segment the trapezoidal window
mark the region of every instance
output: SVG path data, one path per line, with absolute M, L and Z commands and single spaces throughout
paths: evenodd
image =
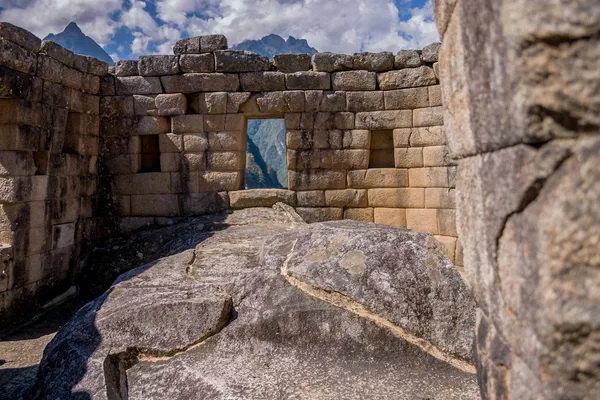
M 286 132 L 284 119 L 253 119 L 248 121 L 247 130 L 247 146 L 245 180 L 245 189 L 268 188 L 288 188 L 288 173 L 286 149 Z
M 375 130 L 371 132 L 371 138 L 369 164 L 369 168 L 395 168 L 393 137 L 393 130 Z
M 161 172 L 160 160 L 159 139 L 159 135 L 140 135 L 141 147 L 141 165 L 140 172 Z

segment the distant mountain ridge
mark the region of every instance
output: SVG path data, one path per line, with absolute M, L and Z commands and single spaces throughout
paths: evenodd
M 318 52 L 315 48 L 311 47 L 305 39 L 297 39 L 292 36 L 288 37 L 287 41 L 280 36 L 275 34 L 270 34 L 259 40 L 247 40 L 232 47 L 232 50 L 243 50 L 255 52 L 269 58 L 273 58 L 274 55 L 279 54 L 302 54 L 304 53 L 312 55 Z
M 91 38 L 85 35 L 74 21 L 67 25 L 64 31 L 58 34 L 50 34 L 43 39 L 52 41 L 75 53 L 94 57 L 109 64 L 111 66 L 115 64 L 113 60 L 105 50 Z

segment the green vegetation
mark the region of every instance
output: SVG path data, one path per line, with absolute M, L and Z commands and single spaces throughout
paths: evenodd
M 249 188 L 287 188 L 288 184 L 288 177 L 286 157 L 285 126 L 285 121 L 281 119 L 271 119 L 269 120 L 250 120 L 248 123 L 248 145 L 246 185 Z

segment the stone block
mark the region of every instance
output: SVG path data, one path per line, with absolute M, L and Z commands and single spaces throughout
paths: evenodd
M 419 232 L 427 232 L 435 235 L 439 233 L 437 215 L 437 210 L 429 209 L 406 209 L 407 228 Z
M 16 176 L 21 175 L 25 176 L 30 175 L 34 175 L 37 169 L 32 153 L 28 151 L 0 151 L 0 176 Z
M 245 151 L 245 144 L 246 144 L 241 131 L 228 131 L 226 132 L 210 132 L 208 135 L 208 151 Z
M 370 130 L 343 130 L 343 139 L 342 146 L 343 148 L 362 149 L 370 149 Z
M 189 134 L 183 135 L 183 150 L 187 152 L 202 152 L 208 150 L 209 146 L 208 137 L 206 133 L 198 133 L 194 134 Z
M 171 172 L 171 192 L 174 194 L 183 194 L 198 193 L 200 192 L 199 179 L 200 175 L 204 173 L 204 171 L 193 171 L 189 169 L 189 166 L 185 165 L 183 160 L 183 156 L 178 155 L 178 168 L 182 168 L 180 172 Z
M 297 202 L 297 207 L 325 207 L 326 203 L 325 196 L 325 191 L 321 190 L 316 191 L 302 191 L 296 192 Z
M 161 172 L 177 172 L 179 168 L 179 153 L 160 153 L 160 168 Z
M 423 63 L 420 51 L 416 50 L 401 50 L 396 54 L 395 59 L 394 66 L 396 69 L 411 68 L 415 68 L 421 66 Z
M 366 52 L 364 53 L 355 53 L 353 57 L 354 62 L 353 69 L 358 70 L 364 70 L 376 72 L 381 72 L 388 71 L 394 68 L 394 57 L 393 53 L 389 52 L 385 52 L 373 53 Z
M 36 151 L 39 149 L 40 137 L 44 137 L 47 135 L 44 129 L 27 125 L 19 124 L 0 125 L 0 150 L 25 150 Z
M 425 201 L 425 196 L 424 189 L 420 188 L 385 188 L 369 189 L 368 191 L 369 207 L 394 208 L 420 208 L 424 207 Z
M 91 94 L 98 94 L 100 87 L 100 77 L 89 74 L 81 74 L 82 79 L 81 80 L 81 91 Z M 66 81 L 63 81 L 63 85 L 64 84 L 71 87 L 77 88 L 78 87 L 74 84 L 69 85 Z M 69 78 L 70 75 L 66 74 L 65 76 L 65 80 Z M 68 68 L 67 71 L 68 73 Z
M 220 114 L 218 115 L 204 115 L 204 130 L 207 132 L 213 132 L 224 131 L 226 130 L 225 126 L 226 114 Z
M 353 69 L 354 61 L 354 57 L 349 55 L 340 54 L 324 53 L 317 53 L 312 55 L 311 63 L 314 71 L 321 72 L 331 72 L 349 70 Z
M 342 220 L 344 217 L 344 208 L 313 208 L 297 207 L 296 211 L 302 218 L 302 219 L 308 223 L 314 223 L 331 221 Z
M 377 87 L 377 74 L 374 72 L 364 71 L 355 71 L 337 72 L 332 74 L 333 90 L 340 91 L 374 91 Z
M 211 54 L 184 54 L 179 57 L 179 66 L 182 73 L 210 73 L 215 71 L 214 63 L 214 56 Z
M 160 79 L 164 88 L 166 93 L 182 93 L 186 94 L 198 92 L 236 92 L 240 86 L 238 74 L 206 73 L 187 73 L 182 75 L 162 76 Z
M 138 76 L 140 75 L 138 67 L 138 60 L 118 60 L 115 66 L 114 75 L 120 77 Z
M 347 189 L 342 190 L 326 190 L 325 195 L 326 207 L 367 207 L 368 203 L 367 190 Z
M 65 224 L 54 225 L 52 228 L 52 235 L 53 249 L 59 249 L 74 245 L 75 243 L 75 223 L 67 223 Z
M 455 258 L 457 239 L 456 237 L 453 237 L 436 235 L 434 237 L 440 244 L 445 251 L 450 261 L 454 263 L 455 262 Z
M 131 216 L 175 216 L 179 215 L 179 210 L 178 195 L 133 195 L 131 198 Z
M 122 154 L 118 155 L 104 155 L 104 165 L 107 171 L 111 175 L 115 175 L 134 174 L 140 172 L 141 162 L 140 155 L 136 154 Z
M 331 77 L 329 73 L 324 72 L 304 71 L 305 72 L 288 73 L 285 75 L 286 83 L 286 88 L 289 90 L 331 90 Z
M 292 73 L 310 70 L 311 66 L 311 59 L 310 55 L 306 54 L 278 54 L 273 57 L 275 68 L 280 72 L 287 73 Z
M 203 171 L 207 170 L 207 153 L 203 152 L 199 152 L 195 153 L 186 153 L 182 154 L 179 158 L 180 161 L 179 170 L 184 172 L 189 171 Z
M 44 80 L 0 65 L 0 95 L 4 98 L 18 98 L 34 102 L 41 102 L 43 94 L 43 84 Z
M 384 110 L 384 96 L 383 92 L 379 91 L 366 91 L 364 92 L 348 92 L 346 97 L 347 99 L 347 110 L 353 112 L 378 111 Z
M 369 150 L 357 149 L 346 149 L 342 150 L 330 149 L 320 151 L 321 159 L 320 163 L 321 168 L 330 169 L 365 169 L 369 167 Z
M 408 187 L 408 172 L 406 169 L 384 168 L 377 168 L 375 169 L 369 169 L 348 171 L 347 180 L 349 188 L 395 188 Z
M 171 126 L 169 118 L 165 117 L 159 117 L 147 116 L 145 117 L 139 117 L 134 121 L 132 133 L 139 135 L 150 135 L 170 132 Z
M 455 189 L 445 188 L 425 188 L 425 208 L 437 208 L 452 209 L 456 208 L 456 196 Z
M 436 167 L 449 165 L 449 162 L 447 160 L 447 146 L 432 146 L 430 147 L 425 147 L 423 150 L 423 166 L 428 167 Z
M 430 86 L 428 87 L 429 95 L 429 106 L 431 107 L 442 106 L 442 98 L 441 87 L 440 85 L 436 85 L 434 86 Z M 427 106 L 423 106 L 421 107 L 425 107 Z
M 316 102 L 316 107 L 309 107 L 315 111 L 334 112 L 341 112 L 346 111 L 346 92 L 342 91 L 332 91 L 322 92 L 318 92 L 323 94 L 322 95 L 319 102 Z M 309 103 L 308 92 L 306 92 L 306 102 Z M 308 106 L 304 108 L 309 108 Z
M 200 192 L 210 192 L 235 191 L 243 188 L 243 183 L 244 173 L 239 171 L 233 172 L 226 172 L 209 171 L 200 173 L 199 178 L 199 184 Z
M 117 95 L 131 95 L 158 94 L 162 93 L 162 88 L 160 78 L 156 77 L 128 76 L 130 77 L 115 77 L 115 91 Z
M 195 54 L 199 54 L 201 51 L 200 36 L 194 36 L 196 37 L 191 37 L 183 39 L 177 41 L 173 48 L 173 53 L 176 55 Z
M 395 164 L 396 168 L 416 168 L 423 167 L 423 148 L 396 148 L 394 151 Z
M 60 84 L 53 83 L 49 81 L 44 81 L 43 86 L 43 99 L 42 101 L 46 104 L 59 107 L 66 107 L 69 99 L 69 88 L 64 86 Z
M 366 222 L 374 222 L 374 208 L 349 208 L 344 210 L 344 219 L 348 220 L 352 220 Z
M 351 112 L 341 112 L 333 114 L 334 118 L 334 123 L 333 128 L 341 130 L 353 130 L 355 127 L 355 121 L 356 115 Z
M 245 167 L 244 163 L 245 159 L 244 153 L 240 152 L 206 152 L 207 162 L 207 170 L 212 171 L 242 171 Z
M 407 224 L 406 217 L 406 210 L 399 208 L 374 208 L 374 222 L 377 224 L 387 225 L 396 227 L 401 228 L 406 228 Z
M 267 71 L 270 69 L 271 65 L 269 59 L 256 53 L 245 51 L 223 50 L 219 51 L 215 51 L 215 68 L 216 72 L 240 73 L 244 72 Z
M 211 193 L 203 193 L 184 195 L 180 196 L 180 200 L 182 203 L 182 209 L 183 215 L 190 216 L 197 215 L 212 214 L 226 210 L 229 206 L 229 199 L 227 193 L 209 192 Z
M 302 191 L 311 190 L 342 189 L 346 188 L 346 175 L 345 171 L 339 170 L 332 170 L 310 169 L 312 170 L 288 171 L 288 184 L 290 190 Z
M 228 93 L 224 92 L 215 92 L 213 93 L 203 93 L 198 96 L 199 106 L 200 112 L 204 114 L 225 114 L 227 111 L 227 107 Z
M 103 96 L 100 100 L 100 115 L 103 117 L 112 117 L 127 116 L 134 115 L 134 111 L 133 96 Z
M 428 107 L 430 105 L 428 87 L 421 87 L 419 88 L 411 88 L 387 91 L 383 92 L 385 97 L 385 109 L 390 110 L 412 109 Z
M 409 181 L 411 187 L 449 187 L 448 172 L 448 168 L 444 167 L 429 167 L 427 168 L 415 168 L 409 170 Z
M 438 212 L 439 234 L 449 236 L 458 237 L 456 226 L 456 211 L 449 209 L 439 209 Z
M 408 110 L 396 110 L 392 111 L 385 111 L 363 112 L 356 113 L 356 120 L 355 125 L 356 129 L 387 129 L 406 128 L 412 126 L 412 111 Z
M 417 109 L 413 110 L 413 125 L 416 127 L 422 127 L 439 126 L 443 125 L 443 110 L 441 106 L 437 107 L 432 107 Z
M 108 64 L 102 61 L 90 56 L 84 56 L 87 61 L 87 68 L 86 70 L 87 74 L 96 75 L 94 76 L 102 77 L 108 74 L 108 68 L 109 68 Z
M 191 115 L 187 115 L 175 116 L 171 118 L 171 133 L 197 133 L 204 132 L 204 115 L 189 114 Z
M 410 143 L 409 144 L 412 132 L 412 128 L 403 128 L 399 129 L 393 129 L 393 143 L 395 148 L 409 147 Z
M 296 194 L 294 191 L 279 189 L 249 189 L 229 192 L 230 203 L 230 207 L 234 209 L 239 209 L 257 207 L 271 207 L 277 203 L 284 203 L 294 207 L 296 206 Z
M 36 53 L 23 48 L 5 39 L 0 39 L 0 65 L 10 68 L 10 69 L 33 75 L 36 73 L 37 65 L 37 55 Z
M 312 135 L 311 131 L 303 130 L 290 130 L 286 132 L 286 147 L 289 149 L 308 149 L 312 148 Z
M 180 74 L 179 65 L 177 56 L 163 55 L 151 55 L 147 56 L 139 56 L 138 67 L 140 76 L 152 76 L 173 75 Z
M 416 147 L 420 146 L 424 147 L 431 146 L 438 146 L 446 144 L 446 138 L 442 129 L 439 125 L 435 127 L 431 127 L 415 128 L 410 130 L 410 146 Z
M 118 195 L 151 194 L 171 194 L 171 188 L 170 173 L 141 173 L 143 174 L 118 175 L 113 178 L 114 189 L 114 193 Z
M 378 74 L 378 79 L 380 90 L 392 90 L 406 88 L 428 86 L 437 84 L 438 82 L 432 68 L 427 66 L 423 66 L 415 68 L 409 68 L 381 73 Z
M 299 90 L 291 91 L 288 90 L 283 92 L 284 94 L 284 98 L 287 104 L 288 108 L 290 112 L 305 112 L 305 98 L 304 91 Z
M 6 40 L 10 41 L 28 50 L 33 52 L 37 52 L 40 48 L 42 41 L 34 35 L 28 31 L 24 29 L 6 22 L 0 22 L 0 38 Z
M 76 55 L 71 51 L 66 49 L 60 45 L 52 41 L 44 40 L 41 45 L 39 49 L 40 53 L 50 57 L 72 68 L 75 66 L 75 61 Z
M 162 153 L 178 153 L 184 151 L 183 140 L 182 140 L 185 136 L 174 134 L 160 134 L 159 137 L 159 151 Z M 134 153 L 139 153 L 139 151 L 134 151 Z
M 232 93 L 231 92 L 227 93 L 227 97 L 228 95 L 227 102 L 227 106 L 226 113 L 236 113 L 240 112 L 241 107 L 250 99 L 251 93 L 246 92 L 238 93 Z
M 42 79 L 57 83 L 61 83 L 63 78 L 64 72 L 67 67 L 63 64 L 56 60 L 50 57 L 43 55 L 38 55 L 38 63 L 36 72 L 37 76 Z
M 228 43 L 227 39 L 224 35 L 216 34 L 211 35 L 205 35 L 200 37 L 200 51 L 203 53 L 210 53 L 228 49 Z
M 268 72 L 253 72 L 240 74 L 241 90 L 251 92 L 276 91 L 282 91 L 286 89 L 285 82 L 285 74 L 281 72 L 266 71 Z
M 288 149 L 286 153 L 287 161 L 287 165 L 288 169 L 292 170 L 313 169 L 321 167 L 321 155 L 320 150 L 294 150 Z
M 134 111 L 135 115 L 145 116 L 148 115 L 158 115 L 158 112 L 156 108 L 155 97 L 157 96 L 132 95 L 133 101 Z
M 284 92 L 267 92 L 262 95 L 257 97 L 256 100 L 260 113 L 267 114 L 281 114 L 289 111 L 288 103 L 286 101 Z
M 185 114 L 187 110 L 187 100 L 184 94 L 159 94 L 155 99 L 155 104 L 157 109 L 158 115 L 162 116 L 166 116 L 181 115 Z
M 440 50 L 442 44 L 438 42 L 425 46 L 422 50 L 422 58 L 424 62 L 429 63 L 433 63 L 438 62 L 438 54 Z
M 322 90 L 304 90 L 305 98 L 305 112 L 316 112 L 320 111 L 322 99 L 323 99 L 324 93 Z M 345 103 L 344 106 L 345 108 Z

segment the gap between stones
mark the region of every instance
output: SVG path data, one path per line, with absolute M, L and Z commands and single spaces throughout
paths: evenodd
M 440 351 L 436 346 L 425 340 L 417 337 L 407 332 L 402 328 L 374 313 L 361 304 L 346 296 L 340 293 L 329 291 L 315 287 L 290 275 L 288 265 L 298 240 L 296 240 L 281 268 L 280 273 L 287 282 L 310 296 L 352 313 L 362 318 L 370 321 L 383 328 L 388 330 L 397 336 L 418 347 L 426 353 L 437 359 L 443 361 L 464 372 L 471 374 L 476 374 L 476 368 L 467 362 L 447 355 Z

